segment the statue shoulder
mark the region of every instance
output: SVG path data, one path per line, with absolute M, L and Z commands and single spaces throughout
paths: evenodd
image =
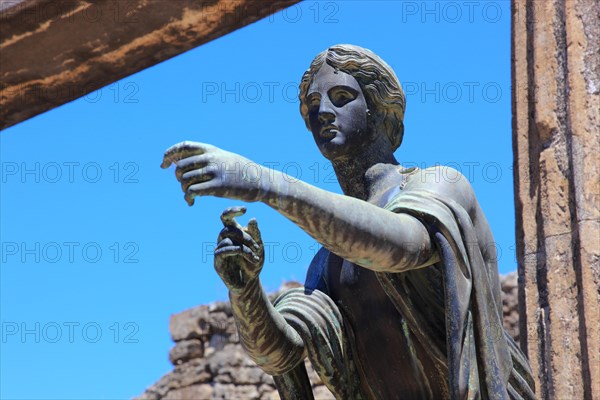
M 459 171 L 453 168 L 446 166 L 438 165 L 423 169 L 418 169 L 408 176 L 406 182 L 404 190 L 427 190 L 435 193 L 445 198 L 449 198 L 461 204 L 466 210 L 470 212 L 476 208 L 477 201 L 472 186 L 466 177 Z

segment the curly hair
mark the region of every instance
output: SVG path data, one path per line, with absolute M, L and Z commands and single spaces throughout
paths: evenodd
M 302 76 L 299 93 L 300 107 L 300 112 L 308 129 L 311 130 L 308 115 L 308 106 L 306 102 L 307 91 L 314 77 L 325 62 L 332 67 L 354 77 L 363 91 L 369 109 L 373 112 L 376 124 L 382 124 L 394 149 L 398 148 L 402 141 L 404 130 L 403 120 L 406 102 L 403 90 L 395 74 L 389 65 L 370 50 L 354 45 L 335 45 L 322 52 L 315 57 L 309 68 Z

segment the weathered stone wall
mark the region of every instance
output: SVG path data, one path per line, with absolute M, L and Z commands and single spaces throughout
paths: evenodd
M 229 303 L 222 302 L 193 308 L 171 316 L 170 331 L 175 344 L 169 353 L 169 357 L 175 368 L 145 391 L 137 400 L 156 400 L 257 399 L 264 400 L 279 399 L 272 378 L 264 373 L 246 356 L 238 340 Z M 517 274 L 513 273 L 502 278 L 503 309 L 505 329 L 518 341 Z M 322 383 L 307 361 L 306 363 L 315 396 L 318 400 L 335 399 Z M 300 286 L 296 283 L 289 283 L 286 287 Z
M 513 134 L 518 265 L 519 270 L 521 317 L 521 346 L 528 356 L 535 376 L 537 393 L 543 399 L 600 399 L 600 110 L 600 3 L 596 0 L 513 0 L 512 62 L 513 72 Z

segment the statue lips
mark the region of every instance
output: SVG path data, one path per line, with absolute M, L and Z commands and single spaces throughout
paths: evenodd
M 334 125 L 329 125 L 324 127 L 320 130 L 319 136 L 323 139 L 328 140 L 329 140 L 333 139 L 337 134 L 339 132 L 338 128 Z

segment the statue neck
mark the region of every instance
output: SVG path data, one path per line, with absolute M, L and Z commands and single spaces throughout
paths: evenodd
M 383 140 L 375 140 L 368 146 L 362 148 L 351 156 L 341 159 L 333 160 L 332 164 L 341 187 L 345 195 L 365 200 L 374 198 L 389 186 L 385 183 L 389 181 L 390 175 L 396 175 L 398 170 L 399 163 L 393 155 L 393 151 L 386 136 L 380 136 Z

